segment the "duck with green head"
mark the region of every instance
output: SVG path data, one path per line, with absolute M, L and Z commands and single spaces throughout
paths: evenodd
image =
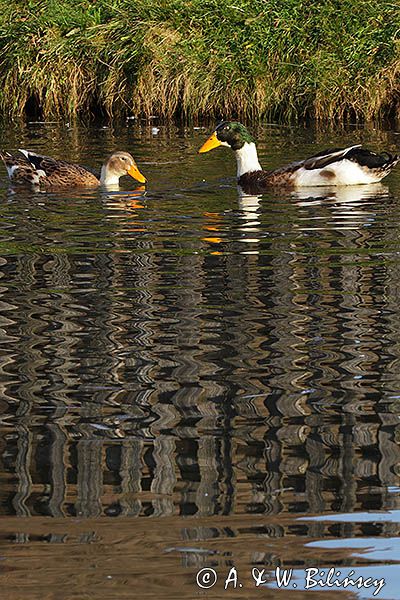
M 341 149 L 336 148 L 323 151 L 306 159 L 291 163 L 275 170 L 267 171 L 263 170 L 259 162 L 255 142 L 245 126 L 238 122 L 221 122 L 213 133 L 201 147 L 198 153 L 204 153 L 220 146 L 225 146 L 230 148 L 235 152 L 237 164 L 237 176 L 239 185 L 247 192 L 260 191 L 270 186 L 279 185 L 295 187 L 338 185 L 358 185 L 378 182 L 386 176 L 400 160 L 399 155 L 392 155 L 388 153 L 380 154 L 375 153 L 356 145 Z

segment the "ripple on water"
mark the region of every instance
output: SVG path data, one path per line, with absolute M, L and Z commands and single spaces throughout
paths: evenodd
M 400 180 L 396 172 L 383 185 L 293 191 L 271 190 L 261 196 L 238 196 L 231 155 L 221 152 L 202 160 L 194 153 L 204 132 L 176 131 L 160 126 L 156 139 L 147 127 L 63 131 L 50 125 L 40 139 L 36 128 L 22 132 L 23 145 L 55 155 L 68 148 L 66 158 L 96 163 L 115 147 L 132 149 L 150 183 L 146 189 L 129 190 L 131 181 L 124 181 L 122 192 L 72 191 L 62 194 L 9 193 L 5 184 L 0 190 L 0 399 L 2 543 L 8 586 L 20 596 L 43 597 L 44 587 L 61 594 L 60 581 L 71 581 L 71 598 L 94 594 L 108 599 L 131 597 L 133 587 L 141 597 L 193 597 L 195 572 L 204 566 L 216 566 L 223 573 L 235 564 L 248 584 L 252 565 L 272 571 L 281 564 L 294 569 L 298 581 L 304 568 L 318 566 L 365 571 L 396 581 L 398 525 L 392 518 L 399 506 L 398 462 L 399 392 L 398 293 L 400 244 L 398 235 Z M 301 131 L 295 146 L 288 147 L 288 133 L 265 131 L 259 134 L 279 140 L 274 152 L 261 144 L 262 162 L 276 167 L 281 161 L 322 149 L 317 136 Z M 3 146 L 18 146 L 18 132 L 11 130 Z M 364 131 L 378 149 L 383 142 L 378 135 Z M 392 589 L 388 583 L 378 597 L 391 598 Z M 379 133 L 388 148 L 392 142 L 390 134 Z M 147 568 L 157 560 L 157 578 Z M 349 142 L 344 132 L 336 145 Z M 222 586 L 209 593 L 220 597 Z

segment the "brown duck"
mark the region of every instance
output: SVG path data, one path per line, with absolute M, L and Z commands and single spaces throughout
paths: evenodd
M 20 149 L 18 154 L 14 155 L 7 152 L 0 152 L 0 156 L 6 167 L 10 181 L 15 185 L 20 185 L 47 190 L 48 189 L 79 187 L 115 186 L 119 184 L 120 176 L 129 175 L 141 183 L 145 183 L 146 179 L 140 172 L 133 157 L 128 152 L 118 151 L 113 153 L 106 159 L 101 169 L 100 177 L 98 177 L 85 167 L 39 154 L 28 150 Z
M 275 170 L 267 171 L 263 170 L 259 162 L 255 142 L 247 130 L 240 122 L 221 122 L 210 137 L 202 146 L 198 152 L 203 153 L 222 145 L 229 147 L 235 152 L 237 163 L 237 176 L 239 185 L 245 190 L 255 190 L 260 191 L 274 185 L 297 187 L 334 185 L 341 186 L 365 184 L 378 182 L 386 176 L 400 160 L 400 156 L 387 153 L 378 154 L 362 148 L 358 145 L 351 146 L 343 149 L 333 149 L 325 150 L 309 158 L 291 163 Z

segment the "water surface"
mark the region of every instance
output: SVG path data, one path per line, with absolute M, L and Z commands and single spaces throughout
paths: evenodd
M 38 193 L 9 191 L 3 168 L 0 189 L 0 428 L 0 583 L 8 598 L 155 598 L 232 597 L 309 599 L 300 582 L 306 568 L 354 570 L 359 577 L 385 577 L 386 583 L 377 598 L 398 599 L 399 566 L 400 262 L 400 169 L 378 185 L 292 191 L 272 190 L 261 196 L 240 197 L 236 186 L 234 156 L 225 148 L 200 156 L 195 153 L 210 130 L 160 126 L 155 136 L 151 124 L 134 122 L 114 127 L 67 127 L 57 123 L 33 124 L 0 130 L 0 147 L 23 147 L 96 167 L 115 148 L 132 152 L 149 183 L 146 189 L 125 178 L 120 192 L 96 190 Z M 357 128 L 331 133 L 267 125 L 253 129 L 259 141 L 260 161 L 266 167 L 274 167 L 330 147 L 362 142 L 370 149 L 396 151 L 400 138 L 393 132 Z M 373 590 L 318 589 L 313 598 L 371 598 Z M 196 585 L 196 572 L 205 567 L 217 570 L 219 581 L 207 592 Z M 275 567 L 295 569 L 289 588 L 273 591 Z M 231 566 L 236 566 L 243 587 L 222 589 Z M 255 589 L 251 569 L 266 569 L 271 582 Z

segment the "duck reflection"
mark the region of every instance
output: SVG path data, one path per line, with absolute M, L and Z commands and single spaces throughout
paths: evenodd
M 242 242 L 249 243 L 256 243 L 260 242 L 260 237 L 256 235 L 259 234 L 261 230 L 261 223 L 260 219 L 261 211 L 260 201 L 262 200 L 262 195 L 256 194 L 246 194 L 239 186 L 239 194 L 238 203 L 240 211 L 238 216 L 242 223 L 239 227 L 239 229 L 244 235 L 241 239 Z M 253 252 L 257 253 L 256 248 Z
M 347 230 L 351 229 L 360 231 L 364 228 L 371 225 L 376 219 L 378 210 L 385 204 L 390 197 L 389 189 L 381 184 L 372 184 L 359 186 L 346 186 L 335 188 L 320 188 L 317 194 L 315 188 L 311 190 L 304 189 L 292 191 L 290 197 L 301 210 L 293 227 L 298 230 L 310 230 L 333 229 L 343 234 Z
M 309 203 L 324 202 L 339 202 L 344 203 L 379 198 L 389 195 L 389 190 L 387 186 L 379 183 L 364 185 L 304 187 L 294 188 L 285 188 L 272 186 L 267 190 L 260 194 L 258 189 L 251 186 L 242 187 L 238 186 L 239 205 L 242 210 L 252 211 L 257 210 L 260 200 L 270 194 L 279 194 L 280 197 L 297 200 L 305 206 Z
M 330 186 L 306 188 L 306 187 L 291 190 L 289 194 L 291 198 L 299 202 L 300 206 L 306 206 L 310 204 L 321 203 L 356 203 L 368 200 L 380 199 L 384 197 L 389 197 L 389 190 L 387 186 L 379 183 L 374 184 L 351 186 L 344 186 L 334 187 Z
M 274 211 L 279 211 L 279 205 L 290 204 L 294 207 L 306 208 L 320 206 L 327 208 L 329 212 L 307 213 L 301 213 L 295 212 L 292 217 L 292 226 L 294 230 L 330 228 L 334 225 L 337 229 L 357 228 L 367 223 L 375 217 L 375 211 L 372 206 L 375 202 L 391 197 L 387 185 L 378 184 L 351 186 L 330 186 L 293 189 L 271 188 L 270 192 L 262 194 L 252 193 L 248 188 L 244 189 L 238 185 L 238 211 L 235 211 L 236 225 L 235 231 L 239 233 L 235 240 L 247 244 L 253 244 L 252 248 L 248 248 L 242 253 L 247 254 L 251 253 L 258 254 L 260 242 L 270 234 L 263 223 L 263 215 L 267 209 L 263 209 L 263 200 L 266 206 L 273 204 Z M 227 240 L 226 221 L 222 213 L 204 213 L 206 222 L 203 228 L 214 233 L 212 237 L 201 238 L 216 245 Z M 217 236 L 216 232 L 225 233 Z M 235 233 L 231 231 L 230 238 Z M 304 220 L 308 221 L 306 226 Z
M 111 190 L 104 191 L 101 195 L 102 199 L 105 203 L 111 207 L 116 205 L 120 207 L 122 206 L 129 209 L 130 208 L 135 210 L 144 208 L 144 204 L 143 201 L 146 194 L 146 187 L 143 185 L 138 187 L 134 190 L 126 191 Z
M 215 515 L 398 508 L 399 496 L 386 491 L 398 483 L 399 446 L 396 442 L 398 423 L 398 263 L 377 257 L 385 235 L 393 244 L 395 214 L 377 220 L 379 206 L 387 206 L 388 188 L 376 186 L 271 191 L 260 195 L 230 193 L 222 210 L 220 197 L 197 209 L 196 218 L 176 220 L 177 201 L 172 197 L 170 213 L 159 202 L 142 210 L 144 195 L 140 189 L 127 193 L 106 193 L 93 203 L 89 219 L 81 222 L 87 244 L 70 253 L 47 247 L 47 252 L 9 253 L 0 262 L 2 364 L 1 368 L 3 420 L 0 446 L 1 514 L 86 516 Z M 98 226 L 107 214 L 107 244 L 98 245 Z M 96 240 L 89 245 L 86 231 L 92 226 Z M 67 240 L 65 230 L 54 240 Z M 8 221 L 7 235 L 15 232 Z

